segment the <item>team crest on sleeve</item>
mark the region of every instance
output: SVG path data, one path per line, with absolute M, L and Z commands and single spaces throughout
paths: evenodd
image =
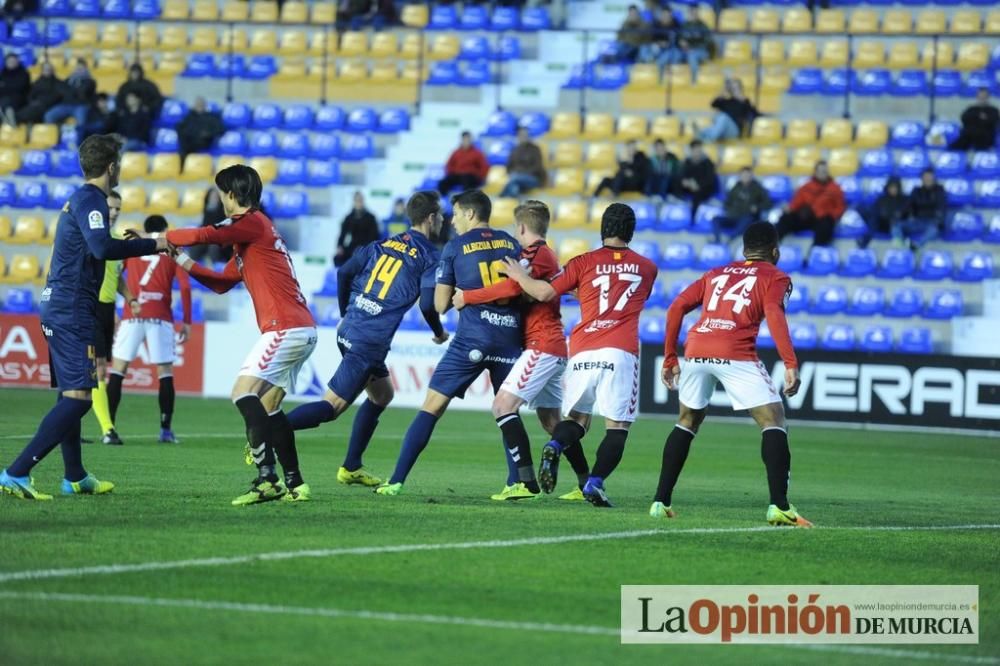
M 89 229 L 104 229 L 104 216 L 99 210 L 92 210 L 88 216 Z

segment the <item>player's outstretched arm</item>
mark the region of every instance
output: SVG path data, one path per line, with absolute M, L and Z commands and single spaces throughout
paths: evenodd
M 85 241 L 91 254 L 99 260 L 118 260 L 157 253 L 166 249 L 166 239 L 159 239 L 128 237 L 124 240 L 113 238 L 104 222 L 104 217 L 99 209 L 90 212 L 85 221 L 80 215 L 76 216 L 78 224 L 84 236 Z
M 518 283 L 524 293 L 538 301 L 543 302 L 548 302 L 555 298 L 558 294 L 555 288 L 548 282 L 532 278 L 527 269 L 521 265 L 518 259 L 509 257 L 504 260 L 506 264 L 506 271 L 509 278 Z
M 253 224 L 253 220 L 246 220 L 240 223 L 224 223 L 220 226 L 212 226 L 170 230 L 166 232 L 166 239 L 171 245 L 179 247 L 207 244 L 228 245 L 252 242 L 260 236 L 260 225 Z
M 492 285 L 478 289 L 461 291 L 461 295 L 462 306 L 489 303 L 501 300 L 514 298 L 521 295 L 523 291 L 522 287 L 515 281 L 511 279 L 505 279 L 497 282 Z M 460 307 L 454 298 L 453 303 L 456 307 Z
M 243 280 L 241 276 L 234 257 L 226 264 L 222 272 L 218 273 L 199 264 L 184 253 L 179 253 L 176 258 L 177 264 L 184 270 L 206 287 L 219 294 L 226 293 Z

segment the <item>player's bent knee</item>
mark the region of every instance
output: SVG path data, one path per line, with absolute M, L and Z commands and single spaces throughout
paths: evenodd
M 430 388 L 428 392 L 421 410 L 431 414 L 436 417 L 440 417 L 447 408 L 450 402 L 450 398 Z
M 524 403 L 522 399 L 506 391 L 501 390 L 496 395 L 492 405 L 492 410 L 494 418 L 517 412 Z
M 538 418 L 542 428 L 547 433 L 551 435 L 561 419 L 560 412 L 557 408 L 539 408 L 537 411 Z
M 369 400 L 373 403 L 383 408 L 388 407 L 394 398 L 394 389 L 391 382 L 388 378 L 379 378 L 371 381 L 366 390 Z
M 629 431 L 632 422 L 616 421 L 609 419 L 605 419 L 606 430 L 620 430 Z
M 706 409 L 692 409 L 682 404 L 679 413 L 678 424 L 686 429 L 696 433 L 703 422 L 706 414 Z
M 750 414 L 761 429 L 772 428 L 777 428 L 786 429 L 786 423 L 783 403 L 779 402 L 775 402 L 756 407 L 750 410 Z

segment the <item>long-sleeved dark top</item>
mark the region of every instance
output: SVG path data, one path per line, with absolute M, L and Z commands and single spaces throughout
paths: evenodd
M 729 116 L 741 129 L 748 127 L 759 114 L 758 110 L 754 106 L 750 101 L 745 98 L 741 100 L 733 97 L 725 97 L 721 96 L 712 101 L 712 107 Z
M 680 176 L 681 180 L 692 179 L 697 182 L 699 189 L 697 193 L 699 197 L 707 199 L 716 194 L 718 190 L 718 181 L 715 166 L 711 160 L 707 157 L 697 162 L 689 158 L 685 159 L 682 167 Z
M 542 154 L 538 146 L 532 142 L 515 145 L 508 159 L 507 168 L 508 173 L 528 173 L 538 179 L 540 186 L 545 184 L 547 179 Z
M 119 89 L 116 96 L 116 107 L 122 109 L 126 107 L 125 100 L 127 95 L 131 93 L 138 96 L 143 106 L 147 108 L 151 113 L 158 113 L 162 105 L 163 99 L 162 95 L 156 84 L 146 78 L 135 80 L 127 80 Z
M 0 99 L 4 99 L 4 103 L 18 109 L 26 104 L 31 87 L 30 73 L 21 65 L 13 69 L 0 68 Z
M 910 194 L 910 206 L 913 217 L 919 219 L 933 219 L 939 224 L 943 223 L 947 209 L 947 195 L 943 187 L 936 182 L 932 187 L 919 186 L 914 188 Z
M 374 215 L 366 209 L 357 210 L 354 209 L 344 218 L 337 244 L 337 250 L 344 250 L 345 260 L 357 249 L 363 247 L 372 242 L 379 239 L 380 233 L 377 221 Z
M 753 180 L 748 184 L 739 181 L 728 191 L 724 204 L 724 209 L 727 217 L 735 219 L 750 216 L 758 216 L 772 206 L 772 200 L 767 190 L 757 180 Z

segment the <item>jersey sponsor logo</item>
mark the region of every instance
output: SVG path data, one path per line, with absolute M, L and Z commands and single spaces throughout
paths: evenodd
M 462 253 L 465 255 L 481 251 L 487 251 L 499 249 L 505 249 L 513 251 L 516 248 L 510 240 L 501 238 L 488 241 L 473 241 L 462 246 Z
M 141 304 L 142 303 L 150 301 L 159 301 L 163 300 L 166 296 L 165 294 L 157 292 L 140 291 L 138 298 Z
M 481 319 L 494 326 L 512 328 L 519 328 L 519 322 L 517 317 L 513 315 L 502 315 L 484 310 L 480 314 Z
M 614 362 L 606 361 L 587 361 L 585 362 L 574 362 L 573 367 L 574 372 L 575 371 L 608 370 L 613 372 L 615 370 L 615 366 Z
M 354 302 L 354 306 L 360 310 L 374 316 L 381 314 L 384 309 L 382 305 L 366 297 L 362 294 L 358 294 Z
M 92 210 L 88 216 L 89 229 L 104 229 L 104 218 L 102 213 L 97 210 Z
M 714 330 L 729 331 L 734 330 L 737 326 L 735 322 L 727 319 L 710 318 L 703 321 L 696 330 L 698 333 L 710 333 Z
M 353 348 L 353 343 L 347 338 L 338 334 L 337 338 L 337 342 L 344 347 L 349 350 Z
M 52 288 L 47 287 L 41 292 L 40 301 L 42 302 L 46 302 L 50 300 L 52 293 Z
M 486 356 L 483 360 L 486 362 L 490 362 L 501 363 L 505 364 L 512 365 L 517 362 L 517 358 L 497 356 L 489 355 L 491 356 Z
M 608 275 L 626 273 L 639 273 L 640 269 L 639 264 L 627 263 L 623 264 L 603 265 L 599 264 L 595 266 L 595 273 L 598 275 Z
M 713 358 L 691 358 L 689 359 L 685 359 L 693 363 L 701 364 L 720 365 L 731 365 L 731 360 L 727 359 Z
M 609 320 L 605 319 L 606 320 L 595 320 L 588 325 L 584 330 L 585 333 L 593 333 L 602 330 L 606 330 L 612 328 L 620 322 L 616 319 Z

